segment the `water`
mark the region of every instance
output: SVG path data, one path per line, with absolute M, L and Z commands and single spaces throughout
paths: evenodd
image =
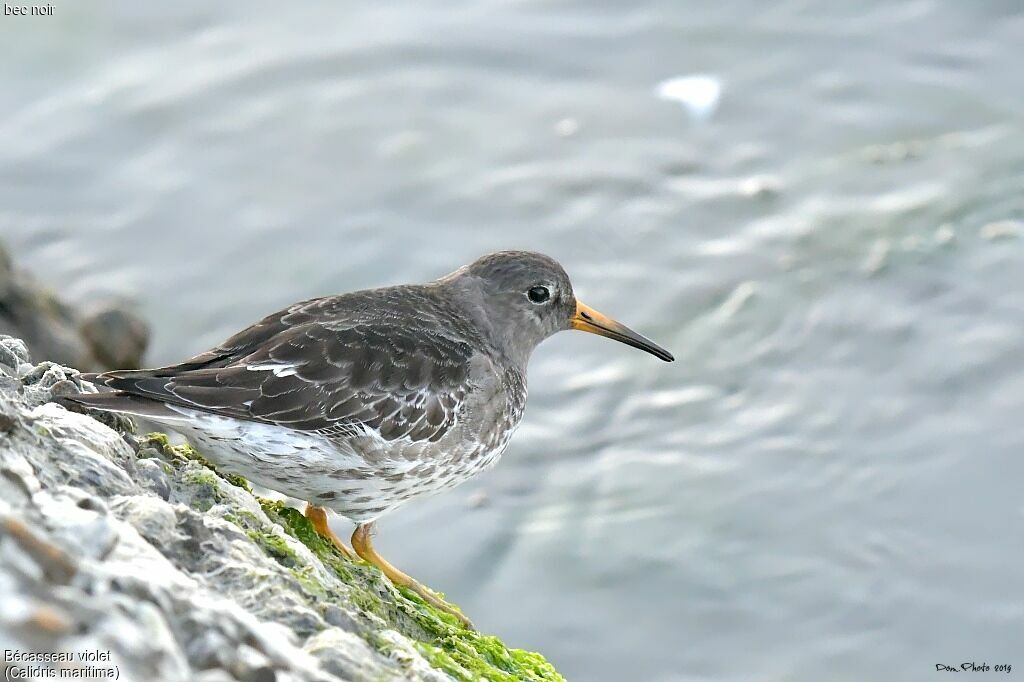
M 165 6 L 113 1 L 56 4 L 53 18 L 4 18 L 0 26 L 0 234 L 19 259 L 76 302 L 114 293 L 135 299 L 155 327 L 152 363 L 170 362 L 206 348 L 271 310 L 311 295 L 436 277 L 484 252 L 507 247 L 541 249 L 565 263 L 583 300 L 649 335 L 677 354 L 672 366 L 596 337 L 566 333 L 540 347 L 531 366 L 531 400 L 524 425 L 496 470 L 445 496 L 413 504 L 383 521 L 378 545 L 393 561 L 458 600 L 480 626 L 514 645 L 544 651 L 571 680 L 920 680 L 935 675 L 936 663 L 1009 663 L 1024 671 L 1024 590 L 1018 573 L 1024 556 L 1022 324 L 1024 320 L 1024 238 L 1024 86 L 1020 63 L 1024 15 L 1015 1 L 774 2 L 510 2 L 379 3 L 369 6 L 183 2 Z M 720 88 L 720 100 L 701 113 L 658 97 L 659 83 L 686 76 L 711 77 Z

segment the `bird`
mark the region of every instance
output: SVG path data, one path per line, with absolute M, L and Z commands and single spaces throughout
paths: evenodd
M 672 354 L 645 337 L 577 300 L 565 269 L 551 257 L 527 250 L 490 253 L 428 284 L 390 286 L 310 299 L 285 307 L 237 333 L 219 345 L 178 364 L 143 370 L 118 370 L 84 376 L 101 390 L 67 397 L 71 402 L 96 410 L 133 415 L 161 424 L 187 437 L 217 468 L 306 503 L 304 513 L 316 530 L 350 559 L 363 559 L 381 570 L 393 584 L 407 588 L 471 629 L 473 623 L 458 609 L 383 558 L 371 542 L 377 520 L 409 501 L 456 486 L 497 463 L 523 417 L 527 398 L 527 365 L 534 348 L 557 332 L 573 329 L 598 334 L 648 352 L 663 361 L 674 361 Z M 355 523 L 350 548 L 329 528 L 327 509 Z

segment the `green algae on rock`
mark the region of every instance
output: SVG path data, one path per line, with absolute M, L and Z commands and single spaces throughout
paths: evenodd
M 371 611 L 384 619 L 389 626 L 415 641 L 415 648 L 436 668 L 442 670 L 458 680 L 486 680 L 490 682 L 513 682 L 518 680 L 544 682 L 564 681 L 562 677 L 540 654 L 509 648 L 496 637 L 483 635 L 466 629 L 452 616 L 436 609 L 409 590 L 396 588 L 376 568 L 362 562 L 352 562 L 343 557 L 332 544 L 317 533 L 308 519 L 299 511 L 280 502 L 261 500 L 262 507 L 268 518 L 280 524 L 293 536 L 305 544 L 315 555 L 341 575 L 350 586 L 358 586 L 363 594 L 371 596 Z
M 0 337 L 0 358 L 15 358 L 0 365 L 0 466 L 0 519 L 28 530 L 36 546 L 66 555 L 77 571 L 74 582 L 55 583 L 58 574 L 45 570 L 47 552 L 19 560 L 20 552 L 0 551 L 0 580 L 11 586 L 7 599 L 55 614 L 62 626 L 41 635 L 30 620 L 14 622 L 0 614 L 0 638 L 17 646 L 62 650 L 71 646 L 112 650 L 126 679 L 198 680 L 267 678 L 278 671 L 281 679 L 336 680 L 418 680 L 555 681 L 563 679 L 540 655 L 509 648 L 496 638 L 465 630 L 452 616 L 435 610 L 411 592 L 395 588 L 375 566 L 347 559 L 315 531 L 301 512 L 280 502 L 257 498 L 245 480 L 217 470 L 189 445 L 172 445 L 163 433 L 136 438 L 114 421 L 117 432 L 86 415 L 70 412 L 50 401 L 55 390 L 88 390 L 72 371 L 52 364 L 31 368 L 21 344 Z M 24 572 L 14 560 L 39 562 L 43 570 Z M 4 524 L 0 524 L 0 545 L 8 542 Z M 132 641 L 150 642 L 147 647 L 130 646 Z M 127 634 L 111 641 L 108 632 Z

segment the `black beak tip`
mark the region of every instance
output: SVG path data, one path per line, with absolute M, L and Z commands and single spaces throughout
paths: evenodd
M 664 349 L 659 348 L 657 352 L 654 353 L 655 356 L 662 360 L 666 362 L 674 362 L 675 360 L 673 354 L 668 351 Z

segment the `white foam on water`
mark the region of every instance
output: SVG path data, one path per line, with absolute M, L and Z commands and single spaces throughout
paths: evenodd
M 684 76 L 674 77 L 660 82 L 655 89 L 656 95 L 661 99 L 677 102 L 683 105 L 694 119 L 705 120 L 711 117 L 717 109 L 721 96 L 723 88 L 721 81 L 717 77 L 706 74 L 694 74 Z

